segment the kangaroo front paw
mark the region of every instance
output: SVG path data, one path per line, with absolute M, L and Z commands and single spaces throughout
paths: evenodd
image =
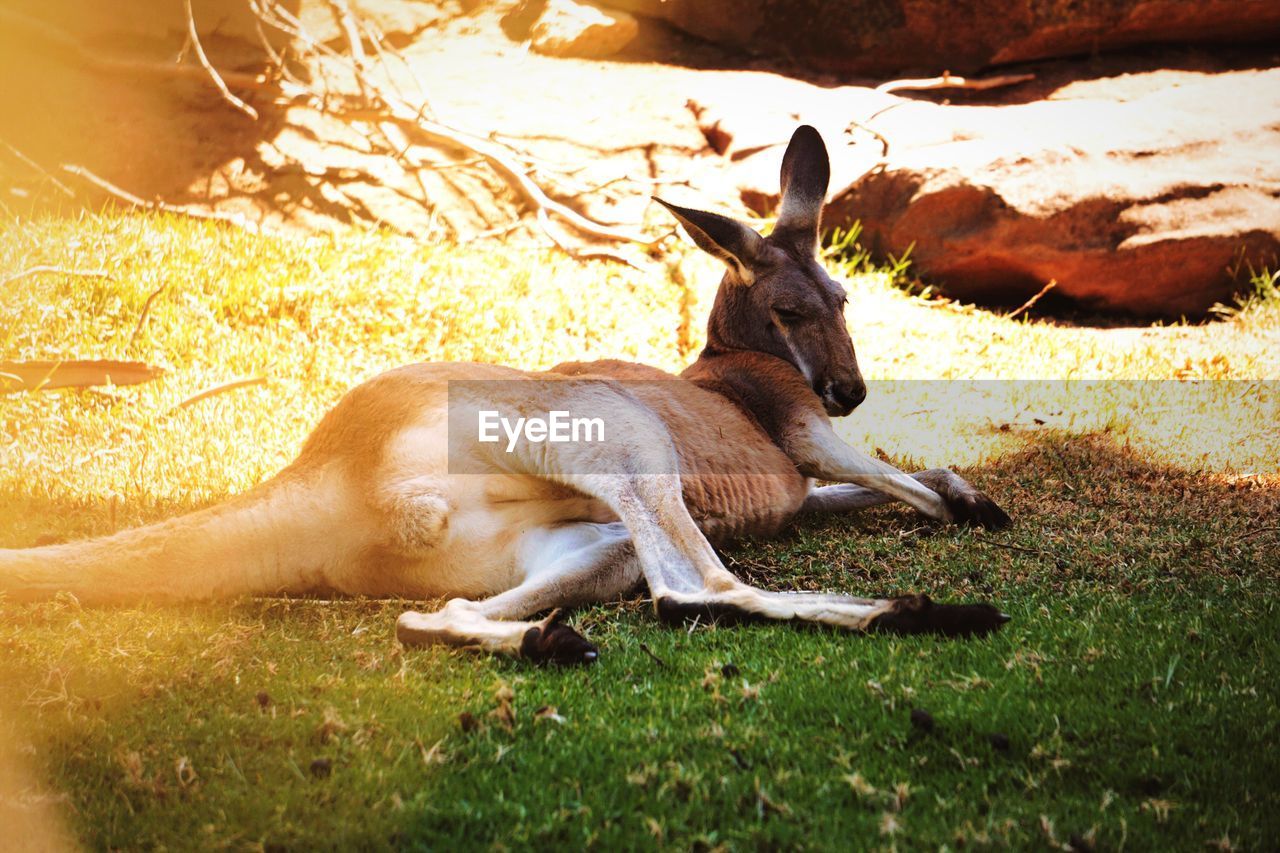
M 981 636 L 994 632 L 1012 618 L 988 603 L 958 604 L 936 604 L 926 595 L 914 595 L 893 599 L 887 610 L 873 619 L 869 627 L 872 631 L 902 634 L 933 633 L 952 637 Z
M 558 616 L 554 615 L 540 626 L 531 628 L 525 632 L 520 649 L 521 656 L 538 664 L 553 663 L 562 665 L 585 664 L 593 663 L 598 657 L 598 649 L 573 629 L 557 620 Z

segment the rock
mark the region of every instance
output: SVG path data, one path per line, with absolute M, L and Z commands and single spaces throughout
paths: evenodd
M 927 734 L 932 733 L 935 729 L 936 725 L 934 717 L 928 712 L 922 709 L 912 708 L 910 714 L 910 721 L 913 727 Z
M 75 0 L 12 0 L 13 10 L 30 18 L 53 25 L 92 45 L 111 45 L 117 52 L 147 54 L 160 45 L 170 49 L 185 42 L 187 30 L 186 12 L 183 2 L 157 3 L 152 0 L 115 0 L 106 4 L 88 4 Z M 261 45 L 258 20 L 245 0 L 192 0 L 192 11 L 204 47 L 215 67 L 232 68 L 260 60 L 265 54 Z M 406 46 L 424 29 L 447 17 L 442 5 L 414 0 L 343 0 L 348 6 L 397 48 Z M 341 7 L 324 0 L 294 0 L 280 5 L 298 18 L 308 33 L 323 43 L 345 37 L 334 10 Z M 261 30 L 277 51 L 286 48 L 292 39 L 270 26 L 262 25 Z
M 788 58 L 809 68 L 876 75 L 909 71 L 968 73 L 988 65 L 1075 55 L 1148 44 L 1262 41 L 1280 36 L 1280 5 L 1271 0 L 1105 0 L 1085 4 L 1062 0 L 1016 4 L 987 0 L 960 4 L 941 0 L 878 0 L 872 4 L 815 0 L 801 4 L 750 0 L 613 0 L 614 4 L 635 13 L 662 20 L 701 39 L 735 49 Z
M 1201 315 L 1218 302 L 1227 302 L 1240 284 L 1228 269 L 1274 267 L 1280 257 L 1280 91 L 1280 69 L 1207 75 L 1165 71 L 1068 85 L 1045 100 L 999 106 L 957 107 L 923 101 L 903 103 L 897 97 L 847 86 L 824 94 L 825 106 L 804 101 L 799 117 L 819 125 L 833 154 L 832 193 L 823 222 L 829 226 L 863 223 L 863 244 L 881 257 L 912 251 L 913 269 L 950 296 L 968 301 L 1018 305 L 1054 280 L 1054 294 L 1091 309 L 1171 318 Z M 780 149 L 773 145 L 732 165 L 743 201 L 759 211 L 776 205 L 776 178 Z M 855 131 L 853 146 L 846 146 L 828 117 L 870 116 L 894 102 L 901 104 L 871 122 L 890 145 L 881 169 L 870 169 L 881 158 L 881 142 L 864 131 Z M 756 140 L 762 113 L 772 114 L 779 140 L 795 125 L 795 100 L 768 106 L 757 99 L 749 133 Z M 732 136 L 730 113 L 720 110 L 721 132 Z
M 592 59 L 610 56 L 621 50 L 634 39 L 638 32 L 638 23 L 632 15 L 622 11 L 607 9 L 577 0 L 547 0 L 541 14 L 533 24 L 529 32 L 530 48 L 536 52 L 550 56 Z

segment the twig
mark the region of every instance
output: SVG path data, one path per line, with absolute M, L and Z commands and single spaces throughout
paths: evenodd
M 85 180 L 118 199 L 143 209 L 160 211 L 204 219 L 226 222 L 255 233 L 260 229 L 257 224 L 252 222 L 241 215 L 216 211 L 204 210 L 190 206 L 173 204 L 159 200 L 148 201 L 115 185 L 85 168 L 75 164 L 63 164 L 62 169 Z
M 640 650 L 656 663 L 660 667 L 667 668 L 668 664 L 654 653 L 646 644 L 640 642 L 639 646 Z
M 1239 537 L 1237 541 L 1243 541 L 1264 533 L 1280 531 L 1280 527 L 1272 526 L 1257 528 L 1246 532 Z
M 434 110 L 430 104 L 424 85 L 414 70 L 412 64 L 407 61 L 403 54 L 392 46 L 387 45 L 385 35 L 380 32 L 363 20 L 358 20 L 359 26 L 368 37 L 378 53 L 380 61 L 384 68 L 389 68 L 385 56 L 389 54 L 397 59 L 414 84 L 417 90 L 419 100 L 422 105 L 421 114 L 432 119 L 436 118 Z M 398 93 L 403 94 L 402 90 L 394 81 L 394 77 L 388 73 L 388 78 Z
M 224 393 L 243 388 L 266 384 L 268 378 L 264 376 L 234 380 L 205 389 L 175 405 L 169 412 L 170 415 L 194 405 L 204 400 Z
M 112 279 L 111 275 L 107 272 L 102 270 L 79 270 L 47 265 L 38 265 L 9 276 L 0 282 L 0 286 L 6 286 L 26 278 L 44 274 L 57 274 L 78 277 Z
M 1014 319 L 1031 308 L 1046 294 L 1057 285 L 1056 279 L 1052 279 L 1021 306 L 1006 316 L 1006 319 Z
M 945 72 L 941 77 L 900 79 L 885 82 L 875 87 L 875 91 L 884 94 L 891 94 L 898 91 L 952 88 L 974 90 L 983 90 L 1013 85 L 1035 79 L 1035 74 L 1023 74 L 1003 75 L 979 79 L 961 77 Z M 881 108 L 863 120 L 850 120 L 846 130 L 860 129 L 872 135 L 882 144 L 881 156 L 877 162 L 846 183 L 842 189 L 830 195 L 831 198 L 839 198 L 852 189 L 855 184 L 868 174 L 886 166 L 890 144 L 887 137 L 870 127 L 870 123 L 885 113 L 912 101 L 904 98 Z
M 527 172 L 514 151 L 499 142 L 491 141 L 427 117 L 431 110 L 425 100 L 418 108 L 380 86 L 360 63 L 321 43 L 305 31 L 297 17 L 279 5 L 253 0 L 249 4 L 261 22 L 296 39 L 315 59 L 316 72 L 324 83 L 322 92 L 290 80 L 281 57 L 272 56 L 279 75 L 230 72 L 215 73 L 204 55 L 200 67 L 99 56 L 66 32 L 43 21 L 0 7 L 0 20 L 73 55 L 80 62 L 103 72 L 206 79 L 210 77 L 234 106 L 237 102 L 256 117 L 256 111 L 230 93 L 228 87 L 278 91 L 286 103 L 306 103 L 342 121 L 368 123 L 391 122 L 430 144 L 478 155 L 523 203 L 556 217 L 577 233 L 605 240 L 653 245 L 647 237 L 624 228 L 598 222 L 551 197 Z M 113 196 L 139 207 L 229 222 L 254 231 L 257 227 L 242 217 L 156 201 L 145 201 L 77 166 L 63 167 L 68 172 L 79 175 Z M 330 92 L 323 62 L 326 57 L 349 72 L 366 94 L 363 105 L 353 110 L 347 107 L 354 98 Z M 197 38 L 191 38 L 198 54 L 204 54 Z M 189 30 L 194 30 L 194 19 L 189 15 Z M 358 29 L 352 41 L 360 42 Z
M 975 533 L 973 538 L 984 543 L 998 547 L 1014 551 L 1048 557 L 1057 559 L 1056 555 L 1050 552 L 1045 550 L 1026 547 L 1004 542 L 997 541 Z
M 967 78 L 944 72 L 941 77 L 891 80 L 879 85 L 874 90 L 884 93 L 908 90 L 925 90 L 947 88 L 974 90 L 984 90 L 1015 85 L 1035 79 L 1035 75 L 1031 73 L 1003 75 L 985 78 Z
M 271 12 L 274 19 L 263 17 L 267 10 L 263 4 L 253 3 L 254 10 L 266 23 L 299 40 L 318 55 L 328 56 L 355 76 L 361 87 L 375 96 L 381 107 L 330 113 L 339 119 L 372 123 L 391 120 L 412 134 L 424 137 L 432 143 L 466 151 L 483 157 L 490 167 L 524 201 L 537 210 L 553 214 L 579 233 L 608 240 L 649 244 L 649 239 L 622 228 L 602 224 L 549 197 L 543 189 L 527 175 L 510 150 L 494 142 L 424 117 L 424 108 L 414 109 L 412 105 L 379 87 L 358 64 L 319 43 L 302 28 L 296 18 L 286 10 L 273 6 Z
M 337 118 L 350 121 L 375 121 L 381 118 L 397 123 L 411 133 L 427 138 L 430 142 L 464 150 L 483 157 L 488 164 L 521 198 L 537 210 L 555 215 L 581 234 L 609 240 L 649 245 L 653 242 L 644 235 L 638 235 L 624 228 L 605 225 L 594 221 L 548 196 L 542 188 L 528 176 L 509 154 L 489 142 L 430 120 L 407 114 L 403 108 L 389 105 L 387 110 L 352 111 L 334 114 Z
M 846 128 L 846 132 L 850 131 L 856 128 L 865 131 L 874 137 L 881 143 L 882 149 L 880 160 L 881 162 L 886 161 L 890 145 L 889 141 L 884 135 L 865 124 L 856 120 L 851 120 Z
M 524 219 L 517 218 L 504 225 L 497 226 L 474 233 L 459 242 L 465 244 L 473 243 L 481 240 L 504 236 L 513 232 L 522 227 L 525 223 Z
M 192 46 L 200 64 L 205 70 L 226 101 L 234 107 L 255 121 L 259 118 L 256 110 L 231 92 L 222 78 L 209 60 L 200 41 L 192 9 L 191 0 L 185 0 L 188 34 Z
M 57 188 L 67 196 L 71 198 L 75 198 L 75 193 L 38 163 L 27 156 L 8 141 L 0 140 L 0 141 L 11 153 L 15 157 L 23 163 L 46 178 Z
M 154 302 L 168 286 L 168 282 L 165 282 L 153 291 L 146 299 L 140 312 L 139 316 L 129 340 L 126 349 L 131 349 L 139 336 L 148 317 L 152 306 Z

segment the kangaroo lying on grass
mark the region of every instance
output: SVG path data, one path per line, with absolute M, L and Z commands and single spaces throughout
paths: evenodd
M 785 152 L 781 171 L 782 209 L 774 231 L 767 239 L 730 218 L 666 204 L 698 245 L 728 265 L 709 319 L 707 347 L 679 378 L 645 366 L 615 361 L 562 364 L 542 374 L 480 364 L 416 364 L 389 371 L 353 389 L 323 419 L 292 464 L 269 482 L 225 504 L 146 527 L 84 542 L 0 552 L 0 593 L 21 601 L 71 591 L 84 603 L 196 599 L 239 595 L 325 591 L 362 595 L 450 599 L 433 613 L 404 612 L 397 623 L 398 638 L 407 645 L 444 644 L 567 663 L 594 661 L 597 650 L 556 616 L 521 622 L 543 611 L 617 599 L 645 583 L 661 620 L 799 620 L 861 631 L 970 635 L 991 632 L 1009 619 L 989 604 L 939 605 L 921 595 L 888 599 L 766 591 L 743 584 L 724 567 L 711 544 L 750 534 L 771 535 L 804 511 L 843 512 L 901 499 L 931 519 L 999 527 L 1010 523 L 1002 509 L 964 480 L 942 468 L 909 476 L 842 443 L 828 419 L 849 414 L 867 393 L 843 316 L 845 292 L 816 261 L 819 220 L 829 178 L 828 154 L 816 130 L 799 127 Z M 487 411 L 534 416 L 569 411 L 590 413 L 613 434 L 608 442 L 482 441 L 475 426 Z M 814 478 L 844 484 L 817 487 Z

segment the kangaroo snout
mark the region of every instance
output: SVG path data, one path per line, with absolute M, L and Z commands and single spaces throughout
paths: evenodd
M 829 415 L 836 417 L 842 417 L 849 414 L 864 401 L 867 394 L 867 387 L 865 381 L 860 377 L 851 380 L 836 382 L 830 382 L 822 395 L 824 407 Z

